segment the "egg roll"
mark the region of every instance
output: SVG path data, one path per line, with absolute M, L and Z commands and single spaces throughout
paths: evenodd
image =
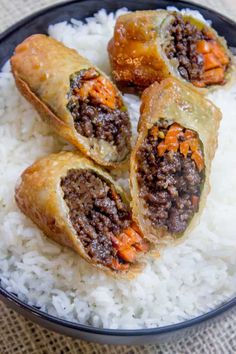
M 233 63 L 233 58 L 228 49 L 226 42 L 223 37 L 220 37 L 214 29 L 207 24 L 193 17 L 176 12 L 164 10 L 159 10 L 155 11 L 142 11 L 132 12 L 121 16 L 117 19 L 114 31 L 114 35 L 108 45 L 108 50 L 113 76 L 118 85 L 124 89 L 131 88 L 135 88 L 141 91 L 155 81 L 159 82 L 168 77 L 174 77 L 186 82 L 199 88 L 215 88 L 223 85 L 230 80 L 232 75 Z
M 125 162 L 129 158 L 130 148 L 131 127 L 129 117 L 121 95 L 116 87 L 105 74 L 74 50 L 66 47 L 61 43 L 45 35 L 37 34 L 29 37 L 16 47 L 15 52 L 11 59 L 11 66 L 17 87 L 23 96 L 35 107 L 42 119 L 52 127 L 55 132 L 67 141 L 72 144 L 86 155 L 101 165 L 115 167 Z
M 163 246 L 173 243 L 188 235 L 199 220 L 200 215 L 205 205 L 210 186 L 209 180 L 211 165 L 217 146 L 219 124 L 221 119 L 221 111 L 200 93 L 175 78 L 168 78 L 159 83 L 155 83 L 145 90 L 142 96 L 141 115 L 139 126 L 139 135 L 131 157 L 131 172 L 130 183 L 131 187 L 133 219 L 141 231 L 150 241 Z
M 90 160 L 75 152 L 63 152 L 56 154 L 52 154 L 37 161 L 24 171 L 16 187 L 15 194 L 15 199 L 20 210 L 34 222 L 48 237 L 62 245 L 71 248 L 88 262 L 112 275 L 132 278 L 143 268 L 139 258 L 148 250 L 149 246 L 132 220 L 130 211 L 129 200 L 121 187 L 116 184 L 109 174 L 103 171 Z

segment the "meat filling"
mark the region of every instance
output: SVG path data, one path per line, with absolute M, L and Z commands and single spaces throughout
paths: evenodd
M 114 269 L 126 269 L 135 259 L 136 247 L 144 243 L 138 233 L 136 239 L 131 239 L 127 233 L 131 228 L 131 217 L 129 209 L 117 193 L 112 185 L 110 185 L 93 171 L 82 169 L 70 169 L 66 176 L 61 179 L 61 185 L 64 195 L 64 199 L 69 209 L 69 216 L 75 230 L 85 250 L 89 257 L 97 262 Z M 133 251 L 133 259 L 129 253 Z
M 74 124 L 78 133 L 88 138 L 102 139 L 116 146 L 118 152 L 122 152 L 126 151 L 130 144 L 131 128 L 128 114 L 115 88 L 108 79 L 107 79 L 94 69 L 89 69 L 87 70 L 82 70 L 71 77 L 71 91 L 69 95 L 68 109 L 69 109 L 74 119 Z
M 197 133 L 191 130 L 185 128 L 175 123 L 170 125 L 167 121 L 162 120 L 159 125 L 155 125 L 149 131 L 147 136 L 138 152 L 138 182 L 140 190 L 140 196 L 145 200 L 147 209 L 147 215 L 153 226 L 158 227 L 163 227 L 171 233 L 180 233 L 184 232 L 194 214 L 198 210 L 201 191 L 201 187 L 204 181 L 204 160 L 200 142 Z
M 169 31 L 171 39 L 166 49 L 166 54 L 169 59 L 174 59 L 175 57 L 178 61 L 178 70 L 180 74 L 184 79 L 193 83 L 194 85 L 202 87 L 214 84 L 223 84 L 225 79 L 225 71 L 229 63 L 229 59 L 222 45 L 218 43 L 213 34 L 206 30 L 207 28 L 200 30 L 194 25 L 187 21 L 179 14 L 175 12 L 175 19 L 170 26 Z

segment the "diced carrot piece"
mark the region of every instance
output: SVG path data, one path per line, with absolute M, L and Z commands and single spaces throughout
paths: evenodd
M 191 138 L 193 139 L 189 139 L 189 144 L 190 148 L 192 151 L 193 152 L 197 151 L 199 148 L 199 142 L 197 138 Z
M 114 236 L 112 236 L 111 239 L 112 243 L 114 248 L 118 249 L 120 246 L 120 241 Z
M 177 139 L 180 132 L 182 132 L 183 129 L 179 124 L 175 123 L 173 124 L 172 124 L 167 133 L 165 139 L 165 143 L 167 144 L 174 143 L 178 141 L 178 139 Z
M 91 89 L 92 89 L 94 82 L 95 81 L 91 80 L 89 81 L 88 81 L 84 83 L 83 84 L 80 89 L 76 88 L 74 90 L 75 94 L 78 94 L 83 100 L 87 98 Z
M 215 39 L 215 35 L 210 31 L 205 31 L 205 33 L 204 33 L 207 38 L 210 39 Z
M 137 235 L 135 231 L 130 229 L 127 229 L 122 232 L 125 233 L 126 237 L 126 241 L 125 242 L 125 238 L 123 243 L 126 247 L 126 245 L 129 246 L 133 245 L 134 243 L 139 242 L 140 239 L 138 234 L 138 236 L 135 235 Z
M 210 45 L 211 45 L 212 51 L 214 54 L 218 59 L 221 63 L 223 65 L 227 65 L 229 62 L 229 58 L 224 49 L 220 44 L 215 41 L 212 41 Z
M 209 41 L 203 40 L 201 40 L 197 42 L 196 48 L 198 52 L 202 54 L 209 53 L 211 51 L 211 47 Z
M 85 80 L 89 80 L 97 78 L 99 75 L 98 71 L 94 68 L 91 68 L 87 70 L 83 73 L 83 79 Z
M 197 87 L 203 88 L 207 85 L 203 82 L 205 81 L 192 81 L 192 84 Z
M 196 136 L 195 132 L 189 129 L 186 129 L 184 135 L 185 139 L 194 138 Z
M 178 123 L 173 123 L 170 127 L 167 133 L 167 134 L 172 132 L 176 132 L 178 133 L 182 131 L 183 130 L 183 126 L 182 128 Z
M 136 256 L 136 252 L 134 248 L 135 247 L 132 247 L 128 248 L 123 248 L 118 250 L 118 255 L 123 259 L 128 262 L 133 263 L 135 260 Z
M 94 80 L 94 84 L 93 87 L 90 92 L 89 92 L 92 97 L 97 98 L 98 102 L 103 104 L 113 109 L 115 108 L 116 104 L 116 92 L 114 87 L 110 82 L 109 80 L 104 77 L 100 76 L 99 77 L 99 78 Z
M 204 70 L 206 71 L 214 68 L 219 67 L 221 66 L 221 62 L 218 59 L 214 54 L 215 53 L 208 53 L 204 55 Z
M 167 148 L 167 146 L 163 140 L 158 146 L 157 148 L 158 152 L 159 157 L 160 156 L 163 156 Z
M 197 166 L 199 171 L 201 172 L 203 170 L 204 166 L 204 162 L 203 157 L 200 151 L 195 151 L 191 156 L 191 157 L 195 162 Z
M 177 139 L 175 140 L 177 141 L 169 143 L 168 146 L 168 150 L 171 151 L 177 152 L 179 147 L 179 143 Z
M 198 206 L 199 201 L 199 197 L 194 195 L 192 195 L 191 200 L 193 206 L 196 207 Z
M 82 99 L 86 99 L 89 95 L 90 96 L 96 99 L 98 103 L 103 104 L 113 109 L 115 109 L 118 102 L 116 95 L 116 91 L 114 87 L 110 81 L 104 77 L 100 75 L 98 78 L 92 79 L 85 82 L 83 84 L 80 89 L 75 89 L 75 92 L 79 94 Z
M 136 224 L 132 224 L 131 227 L 127 228 L 124 232 L 130 237 L 130 241 L 132 241 L 132 245 L 133 245 L 139 249 L 142 250 L 142 249 L 146 250 L 148 247 L 147 243 L 145 242 L 140 234 L 140 232 L 136 226 L 132 227 Z M 137 231 L 134 230 L 134 227 L 136 227 L 136 229 Z
M 148 243 L 147 243 L 143 241 L 144 242 L 142 242 L 135 244 L 134 245 L 135 249 L 140 252 L 147 252 L 149 249 Z
M 173 135 L 167 134 L 165 140 L 165 144 L 168 145 L 172 143 L 174 143 L 178 142 L 178 139 L 176 135 Z
M 157 126 L 154 126 L 151 130 L 151 135 L 155 138 L 153 139 L 157 139 L 158 138 L 158 134 L 159 130 Z
M 142 241 L 142 239 L 140 235 L 130 227 L 124 230 L 124 232 L 130 237 L 130 241 L 131 239 L 133 244 L 134 243 Z
M 224 69 L 222 68 L 214 68 L 216 69 L 209 70 L 205 72 L 204 71 L 203 77 L 205 84 L 209 85 L 210 84 L 220 84 L 224 82 Z
M 140 235 L 139 230 L 136 224 L 132 223 L 130 227 L 126 228 L 118 237 L 112 236 L 111 238 L 113 245 L 114 248 L 117 249 L 117 253 L 123 260 L 127 262 L 132 263 L 135 261 L 137 251 L 138 252 L 146 252 L 149 248 L 149 246 L 147 242 L 143 240 L 141 236 Z M 112 265 L 113 268 L 118 270 L 127 269 L 127 267 L 124 268 L 122 263 L 121 265 L 117 260 L 114 259 Z M 137 232 L 135 230 L 136 228 Z
M 132 262 L 134 258 L 135 254 L 134 252 L 138 251 L 139 252 L 145 252 L 147 251 L 149 247 L 147 243 L 142 238 L 140 234 L 134 230 L 133 226 L 139 231 L 136 224 L 132 223 L 130 227 L 126 228 L 123 232 L 116 237 L 115 236 L 111 237 L 111 238 L 114 248 L 116 248 L 120 257 L 129 262 Z
M 130 246 L 133 242 L 135 240 L 131 240 L 133 239 L 124 232 L 126 231 L 123 231 L 118 237 L 120 243 L 120 247 L 125 246 L 123 245 L 128 246 Z
M 141 232 L 136 223 L 133 222 L 131 225 L 132 229 L 138 233 L 138 234 L 142 236 Z
M 187 156 L 189 149 L 189 143 L 187 140 L 180 143 L 180 151 L 184 156 L 185 157 Z
M 183 128 L 184 127 L 182 127 L 177 123 L 173 123 L 170 127 L 166 135 L 166 136 L 168 135 L 172 135 L 177 136 L 181 131 L 182 133 Z
M 112 197 L 115 201 L 119 201 L 120 199 L 114 187 L 115 186 L 111 186 L 111 191 Z

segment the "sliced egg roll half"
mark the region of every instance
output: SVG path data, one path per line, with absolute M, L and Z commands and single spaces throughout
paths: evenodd
M 119 17 L 116 23 L 113 37 L 108 44 L 108 49 L 112 70 L 113 77 L 119 85 L 125 87 L 134 86 L 142 90 L 151 84 L 156 81 L 160 81 L 171 76 L 181 79 L 197 87 L 204 88 L 216 87 L 220 85 L 224 85 L 230 79 L 233 67 L 232 60 L 232 56 L 229 51 L 225 40 L 217 34 L 215 30 L 205 23 L 191 16 L 164 10 L 158 10 L 156 11 L 139 11 L 126 14 Z
M 37 34 L 28 38 L 15 48 L 15 52 L 11 60 L 11 65 L 17 87 L 24 97 L 36 108 L 43 120 L 49 124 L 56 133 L 75 146 L 99 164 L 105 166 L 117 166 L 128 158 L 130 151 L 131 126 L 128 114 L 118 90 L 105 74 L 74 50 L 66 47 L 61 43 L 45 35 Z
M 114 275 L 124 275 L 128 277 L 134 277 L 142 268 L 139 258 L 148 250 L 148 244 L 141 235 L 136 225 L 132 222 L 129 201 L 123 191 L 112 179 L 109 174 L 94 165 L 92 161 L 77 153 L 69 152 L 62 152 L 57 154 L 52 154 L 37 161 L 23 172 L 21 179 L 16 187 L 15 196 L 17 204 L 23 213 L 29 217 L 48 237 L 62 245 L 70 247 L 88 262 L 97 267 Z
M 211 164 L 217 145 L 217 136 L 221 113 L 210 101 L 205 99 L 203 95 L 176 79 L 171 78 L 163 80 L 161 84 L 155 83 L 145 90 L 142 97 L 140 128 L 139 135 L 134 149 L 131 156 L 131 188 L 133 219 L 137 224 L 141 231 L 150 241 L 165 245 L 188 234 L 196 224 L 205 205 L 209 187 L 209 179 Z

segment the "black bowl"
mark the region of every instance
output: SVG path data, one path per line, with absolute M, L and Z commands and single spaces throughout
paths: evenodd
M 180 9 L 187 8 L 198 10 L 202 13 L 204 17 L 211 20 L 214 28 L 227 39 L 229 45 L 236 48 L 236 23 L 216 12 L 201 6 L 185 1 L 151 0 L 95 0 L 79 1 L 77 0 L 63 3 L 50 7 L 28 17 L 19 22 L 0 35 L 0 69 L 12 54 L 16 45 L 30 35 L 36 33 L 46 33 L 49 25 L 74 18 L 82 20 L 104 7 L 109 13 L 122 7 L 126 7 L 131 10 L 137 10 L 163 8 L 173 5 Z M 205 314 L 184 322 L 172 325 L 150 329 L 134 330 L 118 330 L 102 329 L 71 322 L 63 320 L 47 314 L 34 307 L 30 306 L 18 299 L 16 295 L 10 293 L 0 287 L 0 299 L 10 307 L 14 309 L 29 319 L 49 329 L 74 337 L 105 344 L 140 344 L 155 343 L 167 340 L 177 339 L 184 336 L 192 335 L 220 318 L 227 315 L 229 311 L 236 313 L 236 298 L 226 302 L 217 308 Z

